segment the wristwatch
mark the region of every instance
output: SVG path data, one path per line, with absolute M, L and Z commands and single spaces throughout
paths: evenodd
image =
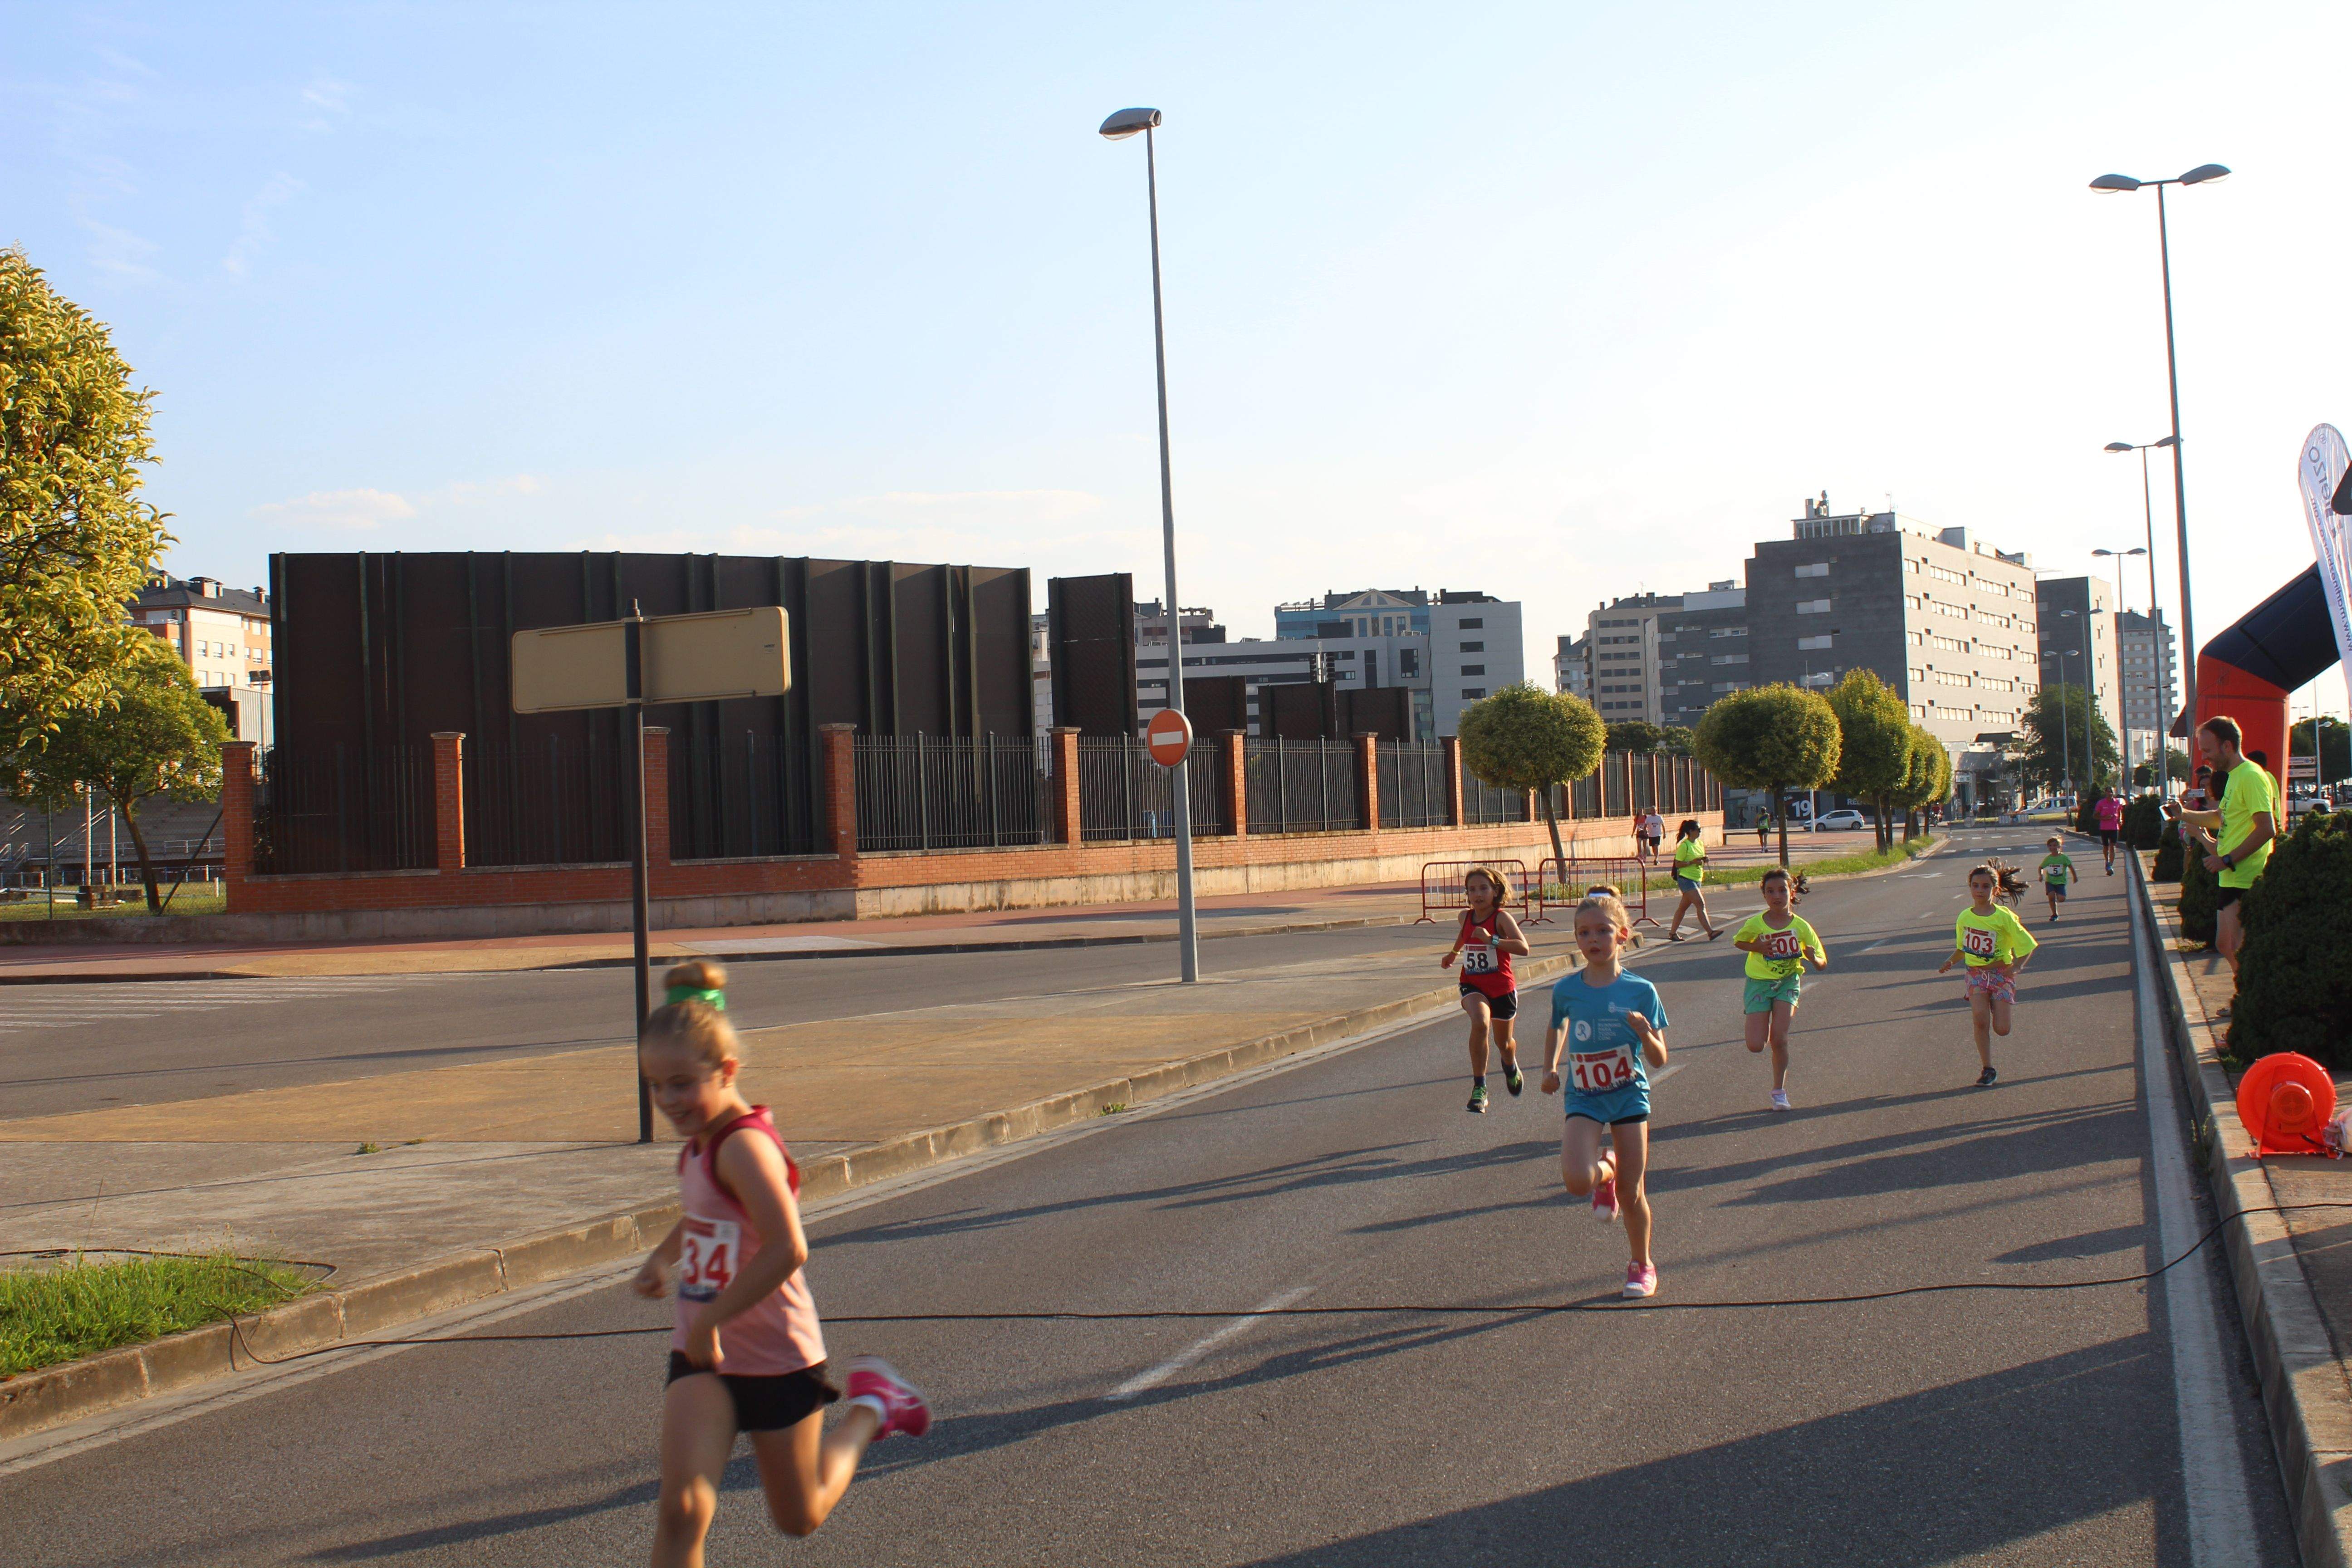
M 2225 853 L 2221 858 L 2221 866 L 2225 870 L 2233 868 L 2234 861 L 2232 855 Z

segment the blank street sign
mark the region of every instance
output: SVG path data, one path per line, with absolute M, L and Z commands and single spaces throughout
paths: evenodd
M 791 686 L 785 612 L 776 605 L 647 618 L 639 623 L 642 702 L 656 704 L 782 695 Z M 523 713 L 623 706 L 631 701 L 628 652 L 631 622 L 620 621 L 516 632 L 509 647 L 513 708 Z

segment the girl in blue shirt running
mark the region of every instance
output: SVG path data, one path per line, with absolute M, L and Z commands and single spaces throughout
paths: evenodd
M 1638 942 L 1623 905 L 1614 892 L 1594 892 L 1580 901 L 1574 917 L 1575 937 L 1585 968 L 1554 984 L 1541 1092 L 1560 1092 L 1563 1047 L 1570 1059 L 1560 1167 L 1566 1190 L 1573 1196 L 1591 1195 L 1593 1215 L 1605 1223 L 1622 1217 L 1632 1253 L 1622 1294 L 1631 1299 L 1654 1295 L 1659 1277 L 1651 1257 L 1652 1217 L 1645 1189 L 1649 1070 L 1667 1063 L 1666 1017 L 1654 984 L 1622 970 L 1622 950 Z

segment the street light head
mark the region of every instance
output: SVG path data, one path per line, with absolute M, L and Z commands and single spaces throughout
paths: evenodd
M 2090 188 L 2102 192 L 2128 192 L 2137 190 L 2142 183 L 2135 178 L 2118 174 L 2108 174 L 2098 177 L 2091 183 Z
M 2177 447 L 2179 443 L 2180 438 L 2177 436 L 2168 436 L 2152 444 L 2153 447 L 2160 449 Z
M 2104 449 L 2109 452 L 2127 452 L 2136 449 L 2133 444 L 2120 441 L 2106 443 Z
M 1113 113 L 1102 122 L 1098 132 L 1107 139 L 1120 140 L 1161 124 L 1161 112 L 1152 108 L 1129 108 Z
M 2180 183 L 2187 184 L 2198 184 L 2225 178 L 2232 172 L 2225 166 L 2216 163 L 2209 163 L 2196 167 L 2180 176 Z

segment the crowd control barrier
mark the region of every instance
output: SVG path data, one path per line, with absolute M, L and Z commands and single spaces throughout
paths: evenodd
M 1511 896 L 1502 907 L 1515 909 L 1532 921 L 1539 918 L 1525 862 L 1516 858 L 1504 859 L 1433 861 L 1423 864 L 1421 874 L 1422 913 L 1414 923 L 1435 923 L 1434 913 L 1469 909 L 1463 880 L 1471 870 L 1486 867 L 1507 874 L 1511 885 Z

